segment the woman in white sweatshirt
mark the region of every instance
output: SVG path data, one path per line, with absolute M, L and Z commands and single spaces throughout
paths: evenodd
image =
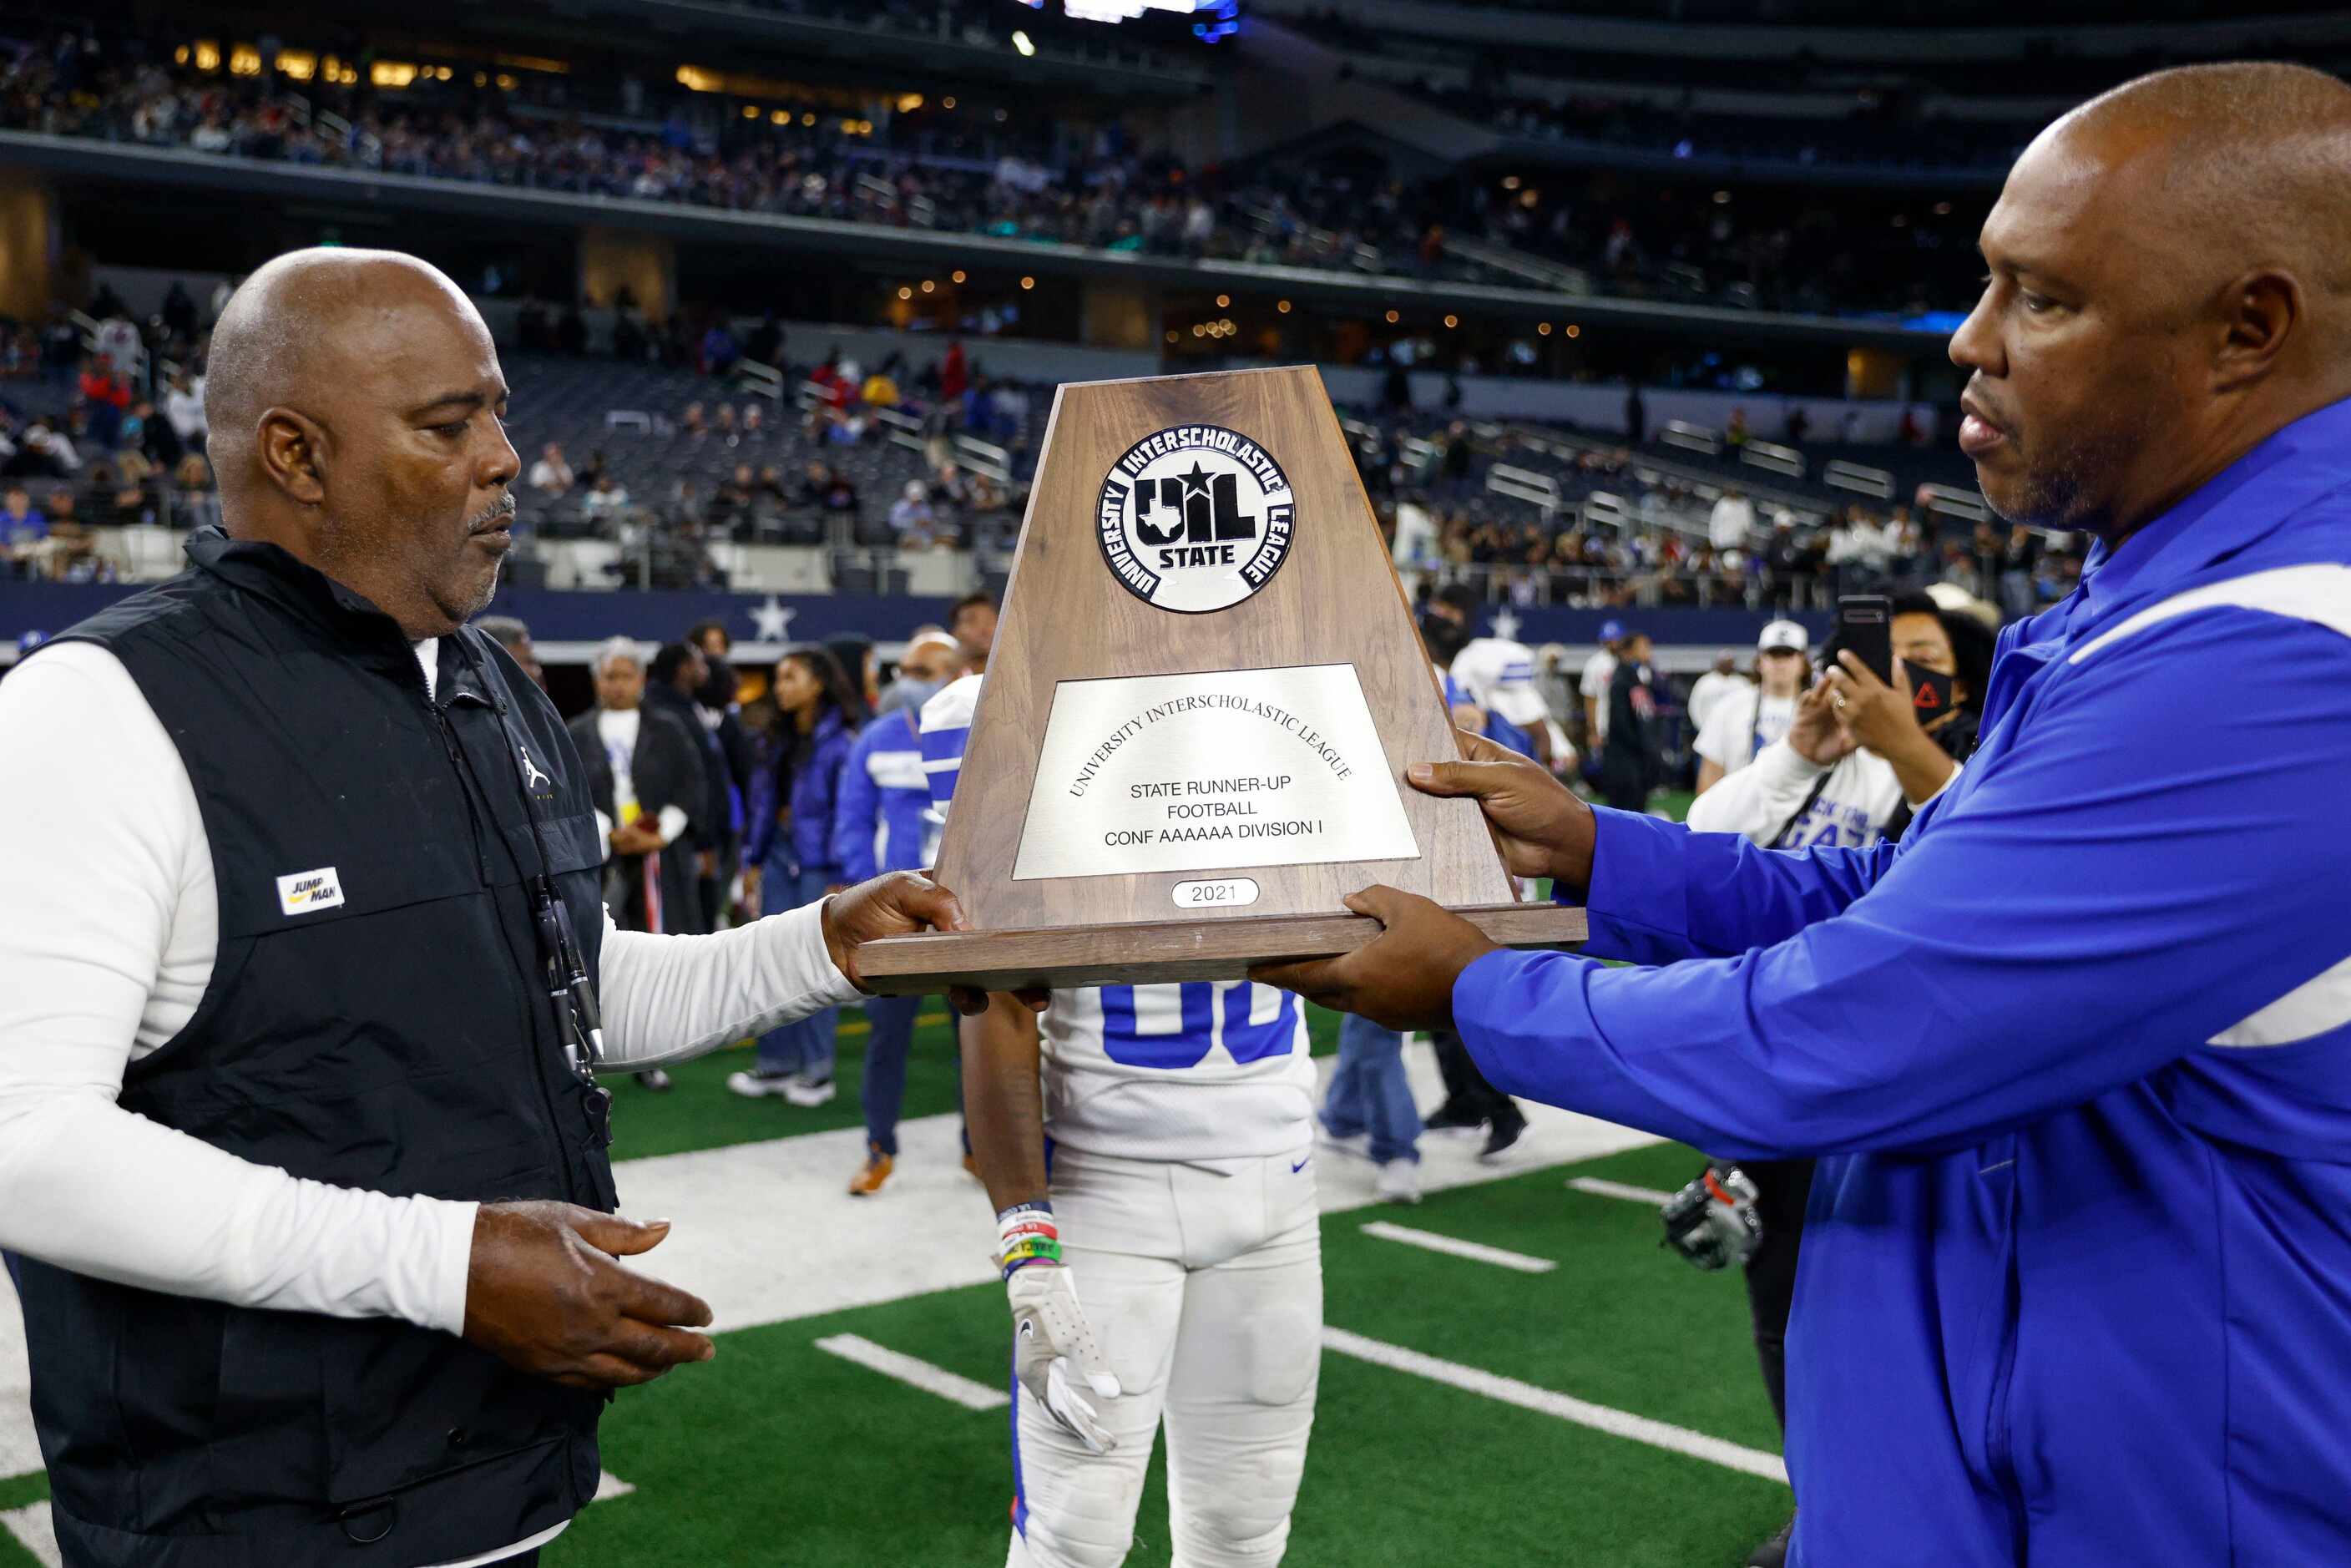
M 1893 613 L 1894 685 L 1880 682 L 1848 653 L 1800 698 L 1788 735 L 1760 750 L 1748 766 L 1725 776 L 1692 803 L 1687 821 L 1695 831 L 1737 832 L 1767 848 L 1864 847 L 1899 834 L 1913 814 L 1949 782 L 1971 748 L 1993 642 L 1988 628 L 1966 613 L 1943 611 L 1923 593 L 1896 598 Z

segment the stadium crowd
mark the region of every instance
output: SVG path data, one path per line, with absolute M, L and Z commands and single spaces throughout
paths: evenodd
M 1135 152 L 1115 122 L 1081 132 L 1044 119 L 924 110 L 847 121 L 837 105 L 777 104 L 749 118 L 711 115 L 707 98 L 652 96 L 632 81 L 604 113 L 580 101 L 586 90 L 517 82 L 512 91 L 420 78 L 396 89 L 212 71 L 172 61 L 160 40 L 67 33 L 0 62 L 0 127 L 326 167 L 1074 245 L 1116 252 L 1523 285 L 1525 277 L 1453 250 L 1454 238 L 1482 240 L 1581 268 L 1613 293 L 1824 313 L 1929 310 L 1965 298 L 1973 273 L 1966 235 L 1980 213 L 1945 201 L 1907 212 L 1888 202 L 1772 190 L 1742 205 L 1713 189 L 1553 172 L 1536 188 L 1453 179 L 1417 183 L 1298 161 L 1240 170 L 1195 168 Z M 1619 106 L 1606 123 L 1646 127 L 1650 120 Z
M 546 538 L 605 538 L 622 547 L 609 570 L 615 587 L 725 587 L 718 544 L 791 544 L 885 550 L 1009 548 L 1050 390 L 995 376 L 956 340 L 941 358 L 913 369 L 896 353 L 867 368 L 831 348 L 799 365 L 772 318 L 740 331 L 721 319 L 696 332 L 686 311 L 632 343 L 626 308 L 612 347 L 690 378 L 681 401 L 648 410 L 643 429 L 613 428 L 606 414 L 626 398 L 624 371 L 568 420 L 548 420 L 531 407 L 532 372 L 576 361 L 578 311 L 525 303 L 516 435 L 533 461 L 520 489 L 525 528 Z M 2064 596 L 2081 571 L 2080 546 L 2022 530 L 1928 528 L 1924 507 L 1843 501 L 1801 513 L 1657 465 L 1663 447 L 1590 444 L 1570 460 L 1550 444 L 1559 427 L 1486 425 L 1409 407 L 1408 401 L 1357 410 L 1359 463 L 1405 570 L 1475 584 L 1495 603 L 1813 609 L 1869 581 L 1947 582 L 2018 616 Z M 104 287 L 89 303 L 99 329 L 86 343 L 69 329 L 43 345 L 49 371 L 0 390 L 0 477 L 20 487 L 24 505 L 0 499 L 0 570 L 65 580 L 103 579 L 117 569 L 92 529 L 144 522 L 190 528 L 217 515 L 204 447 L 203 382 L 206 310 L 178 285 L 144 321 Z M 1552 509 L 1489 486 L 1497 463 L 1554 475 L 1561 504 Z M 733 375 L 744 361 L 781 367 L 796 393 L 780 401 L 748 391 Z M 973 465 L 955 444 L 965 436 L 1003 451 L 1006 466 Z M 1583 503 L 1600 495 L 1616 502 L 1604 512 Z

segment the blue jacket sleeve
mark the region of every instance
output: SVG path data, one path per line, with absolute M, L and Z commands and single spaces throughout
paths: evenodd
M 860 735 L 844 765 L 833 815 L 831 854 L 844 882 L 854 883 L 867 880 L 876 873 L 875 844 L 881 794 L 871 775 L 867 759 L 883 728 L 878 722 Z
M 1649 964 L 1729 955 L 1784 940 L 1810 924 L 1838 914 L 1870 888 L 1896 854 L 1893 844 L 1863 850 L 1763 851 L 1739 833 L 1698 833 L 1651 816 L 1595 807 L 1596 831 L 1593 881 L 1585 899 L 1591 935 L 1583 950 L 1586 956 Z
M 748 795 L 746 804 L 744 864 L 747 867 L 759 867 L 766 859 L 777 831 L 777 814 L 780 800 L 780 761 L 773 747 L 762 747 L 753 761 Z
M 2351 777 L 2351 639 L 2314 625 L 2239 611 L 2200 612 L 2141 633 L 2046 685 L 2011 746 L 1970 763 L 1968 784 L 1846 906 L 1760 950 L 1656 969 L 1607 968 L 1579 956 L 1491 953 L 1465 969 L 1454 990 L 1459 1032 L 1496 1087 L 1741 1156 L 1962 1146 L 2095 1097 L 2190 1053 L 2344 958 L 2343 888 L 2351 883 L 2351 840 L 2338 821 L 2345 779 Z M 1802 916 L 1822 886 L 1717 876 L 1735 853 L 1729 845 L 1672 852 L 1665 834 L 1633 842 L 1683 879 L 1656 918 L 1696 942 L 1704 889 L 1726 886 L 1750 914 L 1747 928 Z M 2214 701 L 2213 669 L 2233 671 L 2231 700 Z

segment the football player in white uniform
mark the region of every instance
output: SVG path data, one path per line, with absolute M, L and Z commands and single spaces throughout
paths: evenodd
M 973 1153 L 999 1218 L 998 1252 L 1014 1316 L 1013 1525 L 1008 1568 L 1113 1568 L 1126 1560 L 1155 1433 L 1165 1426 L 1175 1568 L 1253 1568 L 1282 1560 L 1312 1419 L 1319 1374 L 1322 1312 L 1319 1215 L 1311 1160 L 1315 1077 L 1298 998 L 1270 988 L 1239 982 L 1057 989 L 1042 1019 L 1005 997 L 964 1032 L 964 1095 Z M 980 685 L 977 675 L 953 682 L 924 707 L 921 741 L 935 802 L 951 795 Z

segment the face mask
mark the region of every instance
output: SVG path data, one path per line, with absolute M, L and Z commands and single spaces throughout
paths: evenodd
M 1912 697 L 1916 719 L 1922 728 L 1929 727 L 1953 711 L 1955 706 L 1955 676 L 1929 670 L 1905 666 L 1913 687 Z
M 942 690 L 946 683 L 943 680 L 926 681 L 902 674 L 884 688 L 876 709 L 877 716 L 902 708 L 917 715 L 930 698 Z

